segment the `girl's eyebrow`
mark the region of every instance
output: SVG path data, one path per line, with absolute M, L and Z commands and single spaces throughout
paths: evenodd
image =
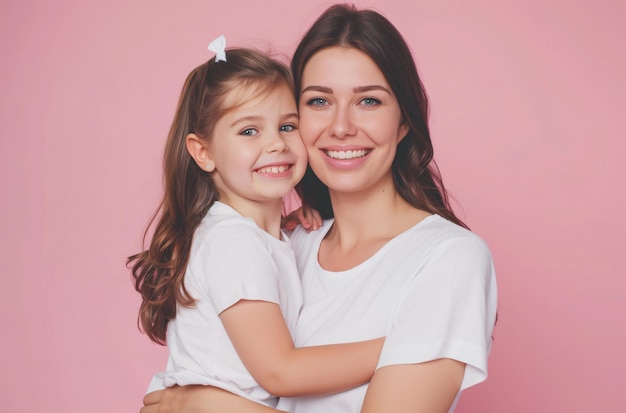
M 297 113 L 289 113 L 282 116 L 281 115 L 281 119 L 286 120 L 286 119 L 297 118 L 299 119 L 299 114 Z
M 260 117 L 262 116 L 243 116 L 245 117 L 238 118 L 233 121 L 231 125 L 231 127 L 243 122 L 255 122 L 262 118 Z
M 231 127 L 238 125 L 240 123 L 248 122 L 252 122 L 252 123 L 261 121 L 265 118 L 262 116 L 257 115 L 253 115 L 251 116 L 247 116 L 239 118 L 238 118 L 232 122 Z M 289 113 L 285 114 L 280 117 L 283 121 L 286 119 L 295 118 L 299 118 L 299 117 L 298 113 L 294 112 L 293 113 Z
M 360 86 L 353 88 L 353 93 L 359 93 L 376 90 L 380 90 L 385 92 L 391 94 L 389 90 L 385 87 L 380 85 L 369 85 L 365 86 Z M 322 86 L 312 85 L 303 89 L 301 93 L 304 93 L 308 91 L 316 91 L 316 92 L 332 94 L 333 92 L 332 88 Z

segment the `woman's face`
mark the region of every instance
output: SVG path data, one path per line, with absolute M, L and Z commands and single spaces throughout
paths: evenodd
M 380 69 L 368 55 L 354 48 L 331 47 L 318 52 L 311 57 L 303 70 L 299 106 L 301 135 L 308 152 L 310 166 L 321 181 L 328 186 L 331 192 L 354 192 L 383 189 L 392 184 L 391 169 L 397 145 L 409 129 L 402 121 L 401 111 L 397 100 Z

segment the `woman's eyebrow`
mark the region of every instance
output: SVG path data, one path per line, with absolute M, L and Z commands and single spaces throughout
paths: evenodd
M 361 93 L 376 90 L 380 90 L 390 94 L 392 93 L 389 90 L 383 86 L 379 85 L 368 85 L 364 86 L 360 86 L 353 88 L 353 93 Z M 315 85 L 311 85 L 304 88 L 301 93 L 309 91 L 313 91 L 323 93 L 332 94 L 333 90 L 328 87 Z
M 379 85 L 370 85 L 366 86 L 362 86 L 356 87 L 352 90 L 356 93 L 360 93 L 375 90 L 380 90 L 385 92 L 389 94 L 391 94 L 389 90 L 383 86 Z
M 333 92 L 331 88 L 322 86 L 311 85 L 313 86 L 307 86 L 307 87 L 303 89 L 301 93 L 303 93 L 307 91 L 315 91 L 323 93 L 327 93 L 331 94 Z

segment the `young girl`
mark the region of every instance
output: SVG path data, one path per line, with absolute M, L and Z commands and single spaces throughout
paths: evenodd
M 149 249 L 129 258 L 136 289 L 143 296 L 139 317 L 141 327 L 154 342 L 168 345 L 170 352 L 166 371 L 155 376 L 148 390 L 152 391 L 174 385 L 200 384 L 213 386 L 271 407 L 276 405 L 278 396 L 311 395 L 345 390 L 367 382 L 373 374 L 382 342 L 382 338 L 361 343 L 295 348 L 291 337 L 302 303 L 302 293 L 290 241 L 281 230 L 282 198 L 302 179 L 308 159 L 298 131 L 298 117 L 290 71 L 281 63 L 251 49 L 229 49 L 222 59 L 211 60 L 193 70 L 185 82 L 164 153 L 165 194 L 160 207 L 160 214 Z

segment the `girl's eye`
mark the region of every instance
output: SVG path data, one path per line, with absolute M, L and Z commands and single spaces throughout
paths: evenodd
M 361 103 L 366 106 L 373 106 L 378 105 L 382 102 L 378 99 L 370 97 L 369 97 L 361 100 Z
M 316 97 L 317 98 L 313 98 L 307 101 L 306 104 L 312 106 L 324 106 L 328 104 L 328 102 L 327 100 L 322 98 Z
M 242 130 L 240 133 L 240 135 L 247 136 L 253 136 L 257 134 L 259 132 L 254 128 L 249 128 Z
M 281 125 L 280 130 L 280 132 L 291 132 L 295 130 L 296 130 L 296 126 L 292 124 L 284 124 L 286 125 Z

